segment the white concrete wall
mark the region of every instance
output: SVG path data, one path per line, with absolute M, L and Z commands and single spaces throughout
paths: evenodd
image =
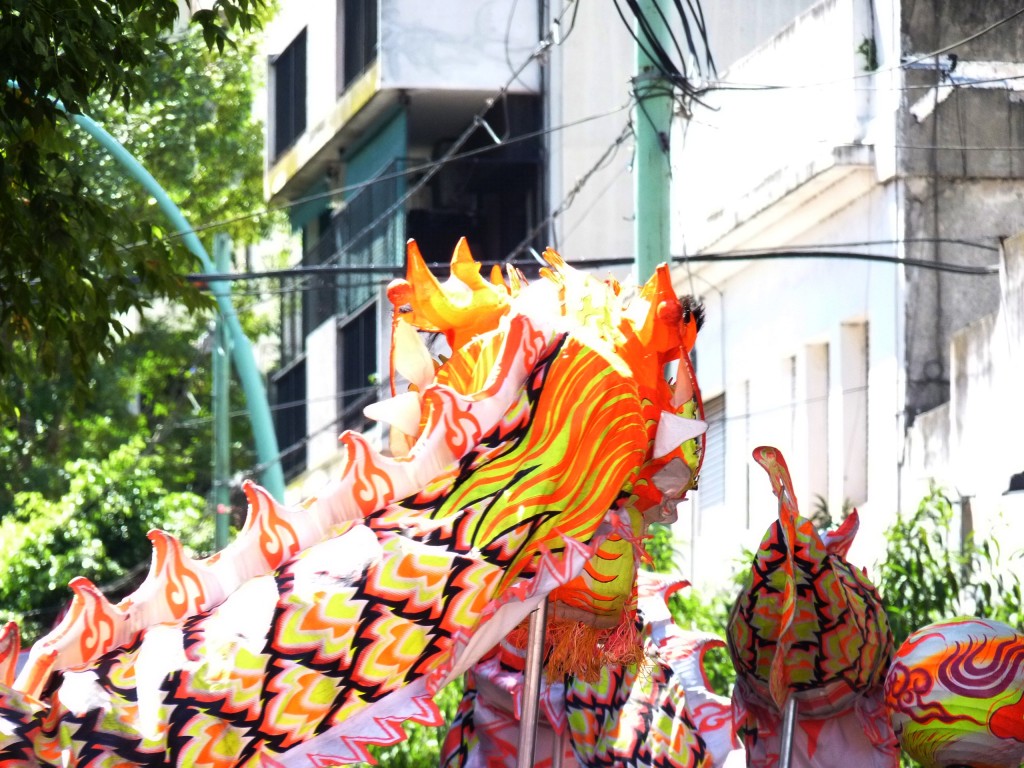
M 716 0 L 701 4 L 716 65 L 720 71 L 726 71 L 738 60 L 748 54 L 765 40 L 773 36 L 786 26 L 798 15 L 814 4 L 815 0 L 776 0 L 766 3 L 752 3 L 747 0 Z
M 873 78 L 864 75 L 865 58 L 855 50 L 870 33 L 871 21 L 868 0 L 822 0 L 720 75 L 726 85 L 701 99 L 707 106 L 695 105 L 693 119 L 682 125 L 685 138 L 677 154 L 676 177 L 680 180 L 672 198 L 680 228 L 680 251 L 702 249 L 719 237 L 722 223 L 730 220 L 729 209 L 746 196 L 793 173 L 793 169 L 828 164 L 836 147 L 863 143 L 873 116 L 872 92 Z
M 313 469 L 338 453 L 338 428 L 339 402 L 337 397 L 338 347 L 337 340 L 338 332 L 336 318 L 329 318 L 309 334 L 306 339 L 307 413 L 307 467 Z
M 455 0 L 379 0 L 380 88 L 452 90 L 497 90 L 508 82 L 511 74 L 506 53 L 516 68 L 536 48 L 539 38 L 537 3 L 516 3 L 512 0 L 483 0 L 469 4 Z M 313 127 L 329 116 L 339 99 L 339 43 L 338 0 L 282 0 L 278 14 L 267 29 L 266 52 L 271 57 L 282 52 L 303 29 L 307 29 L 307 127 Z M 536 92 L 540 85 L 539 67 L 534 63 L 510 87 L 509 92 Z M 512 24 L 508 26 L 510 12 L 514 9 Z
M 697 580 L 721 584 L 741 546 L 754 548 L 778 512 L 766 475 L 749 457 L 753 448 L 762 444 L 777 445 L 787 457 L 802 512 L 812 514 L 817 492 L 826 497 L 836 520 L 853 483 L 866 483 L 867 497 L 859 506 L 863 525 L 850 559 L 869 567 L 882 553 L 883 533 L 897 508 L 897 465 L 902 445 L 900 437 L 902 331 L 899 269 L 893 265 L 847 260 L 792 260 L 756 261 L 718 281 L 712 269 L 676 279 L 678 290 L 692 290 L 704 297 L 709 317 L 697 341 L 697 372 L 704 399 L 726 392 L 726 499 L 722 506 L 700 510 L 699 491 L 695 495 L 700 536 L 694 547 Z M 893 239 L 899 217 L 895 184 L 880 186 L 833 217 L 808 230 L 795 245 Z M 852 341 L 850 324 L 866 323 L 867 345 L 858 353 L 867 355 L 867 396 L 865 405 L 857 346 Z M 881 246 L 874 251 L 889 254 L 895 246 Z M 684 519 L 680 532 L 686 536 L 690 522 Z
M 538 3 L 507 0 L 476 0 L 469 4 L 462 0 L 380 0 L 381 88 L 448 90 L 496 90 L 507 83 L 514 70 L 519 68 L 538 47 L 539 37 Z M 540 88 L 540 67 L 534 62 L 508 87 L 511 93 L 538 92 Z
M 884 532 L 898 507 L 905 380 L 902 270 L 894 265 L 851 260 L 793 259 L 726 264 L 696 264 L 676 270 L 676 290 L 703 296 L 709 317 L 697 343 L 698 375 L 705 399 L 726 393 L 726 498 L 723 504 L 702 510 L 698 492 L 679 529 L 685 536 L 690 526 L 700 534 L 682 550 L 692 553 L 694 578 L 710 586 L 723 584 L 742 547 L 755 548 L 778 510 L 766 476 L 749 455 L 758 444 L 777 445 L 787 457 L 802 512 L 810 517 L 820 494 L 837 521 L 845 500 L 856 502 L 863 522 L 850 561 L 870 568 L 884 553 Z M 795 18 L 783 19 L 782 5 L 751 20 L 734 19 L 743 10 L 726 0 L 709 13 L 709 25 L 738 25 L 725 53 L 721 80 L 728 90 L 713 90 L 687 123 L 681 123 L 674 158 L 674 253 L 835 245 L 835 249 L 903 257 L 904 205 L 893 148 L 900 102 L 900 14 L 897 0 L 824 0 L 784 5 Z M 869 37 L 875 39 L 879 72 L 866 73 L 867 59 L 858 49 Z M 711 28 L 712 43 L 723 31 Z

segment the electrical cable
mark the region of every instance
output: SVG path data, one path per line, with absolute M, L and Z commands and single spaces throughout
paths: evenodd
M 302 197 L 258 211 L 208 223 L 197 225 L 188 230 L 167 235 L 163 240 L 174 240 L 191 233 L 199 233 L 228 226 L 239 221 L 261 217 L 319 200 L 357 191 L 381 183 L 418 174 L 446 161 L 437 159 L 355 184 L 342 186 Z M 877 70 L 870 73 L 859 74 L 840 80 L 806 84 L 772 84 L 713 82 L 701 90 L 734 91 L 760 91 L 815 87 L 869 76 L 885 70 Z M 623 106 L 556 126 L 508 138 L 502 144 L 510 144 L 548 135 L 615 114 L 634 105 L 633 99 Z M 490 145 L 456 154 L 448 160 L 453 161 L 464 159 L 495 150 L 501 145 Z M 972 81 L 979 84 L 1024 79 L 1024 75 L 1018 75 Z M 931 85 L 904 86 L 899 90 L 931 89 Z M 993 149 L 1020 150 L 1024 147 L 994 147 Z M 994 24 L 993 28 L 1012 19 L 1015 15 Z M 984 30 L 964 40 L 973 39 L 986 31 Z M 573 0 L 574 9 L 578 10 L 579 0 Z M 569 24 L 575 25 L 575 12 Z M 991 149 L 986 147 L 976 147 L 977 151 Z M 892 89 L 870 88 L 871 91 Z M 928 147 L 906 146 L 911 149 Z M 965 43 L 961 41 L 950 47 Z M 623 22 L 628 24 L 623 15 Z
M 831 258 L 900 264 L 911 267 L 973 275 L 991 275 L 999 273 L 996 265 L 978 266 L 927 261 L 889 255 L 825 249 L 847 247 L 887 245 L 906 242 L 953 244 L 997 253 L 1000 248 L 975 241 L 952 238 L 909 238 L 904 240 L 853 241 L 842 243 L 791 246 L 777 249 L 753 249 L 674 256 L 671 260 L 676 263 L 705 263 L 783 259 Z M 230 273 L 216 275 L 188 274 L 185 279 L 200 283 L 210 281 L 244 281 L 268 278 L 285 278 L 304 274 L 315 269 L 317 275 L 375 273 L 390 271 L 402 271 L 401 267 L 320 266 L 313 268 L 297 268 L 262 272 Z M 571 267 L 582 269 L 629 265 L 635 260 L 631 257 L 614 257 L 602 259 L 565 260 Z M 513 257 L 523 250 L 530 237 L 522 241 L 504 261 L 486 260 L 478 262 L 485 267 L 510 264 L 519 268 L 535 265 L 533 260 L 518 260 Z M 571 203 L 571 192 L 549 219 L 557 218 Z M 428 266 L 446 266 L 441 263 Z
M 592 177 L 613 158 L 619 148 L 629 136 L 633 135 L 632 123 L 628 122 L 620 133 L 602 153 L 595 164 L 590 167 L 576 182 L 563 199 L 559 206 L 555 209 L 543 220 L 533 227 L 527 235 L 508 253 L 504 262 L 512 262 L 534 237 L 569 208 L 579 193 Z
M 830 86 L 849 82 L 876 74 L 897 71 L 893 68 L 848 76 L 826 81 L 817 81 L 810 83 L 767 84 L 763 83 L 749 83 L 730 81 L 712 81 L 703 88 L 701 92 L 744 92 L 779 91 Z M 968 80 L 960 80 L 956 83 L 920 84 L 905 84 L 895 87 L 883 85 L 875 85 L 868 87 L 853 87 L 855 92 L 905 92 L 923 90 L 930 90 L 937 87 L 947 87 L 979 85 L 1012 81 L 1024 79 L 1024 75 L 1007 75 L 998 77 L 979 78 Z
M 280 403 L 270 407 L 271 411 L 278 412 L 288 410 L 292 408 L 308 406 L 310 404 L 331 401 L 336 401 L 346 397 L 359 397 L 377 389 L 377 386 L 370 385 L 356 389 L 340 391 L 333 394 L 315 398 L 307 398 Z M 211 423 L 214 418 L 210 417 L 199 417 L 184 420 L 173 426 L 177 428 L 196 428 Z M 249 411 L 246 407 L 232 411 L 228 414 L 229 418 L 239 418 L 249 415 Z
M 970 35 L 951 44 L 946 45 L 906 62 L 901 62 L 900 67 L 905 68 L 937 56 L 941 55 L 961 46 L 971 42 L 991 32 L 1024 14 L 1024 8 L 1021 8 L 1005 17 Z
M 495 96 L 488 100 L 483 109 L 476 113 L 465 130 L 453 142 L 444 155 L 394 202 L 349 239 L 350 243 L 355 243 L 392 217 L 410 199 L 428 184 L 431 179 L 447 164 L 454 161 L 454 156 L 476 131 L 480 123 L 493 104 L 504 97 L 523 71 L 546 52 L 553 43 L 553 33 L 549 30 L 547 34 L 540 40 L 532 53 L 512 74 Z M 350 251 L 352 245 L 342 245 L 327 261 L 335 261 Z M 563 9 L 559 22 L 568 11 L 568 6 Z M 488 147 L 504 146 L 504 142 Z
M 491 144 L 456 154 L 447 160 L 430 161 L 413 166 L 409 166 L 405 170 L 382 174 L 362 182 L 333 188 L 328 190 L 304 196 L 273 206 L 268 206 L 261 210 L 195 226 L 188 229 L 169 234 L 162 239 L 169 242 L 192 233 L 200 233 L 229 226 L 240 221 L 258 218 L 320 200 L 327 199 L 351 192 L 357 192 L 385 182 L 417 175 L 445 162 L 454 162 L 494 151 L 500 147 L 541 137 L 611 116 L 631 108 L 634 102 L 630 99 L 625 104 L 610 110 L 594 114 L 562 124 L 510 137 L 504 140 L 501 145 Z M 129 248 L 134 246 L 123 246 Z

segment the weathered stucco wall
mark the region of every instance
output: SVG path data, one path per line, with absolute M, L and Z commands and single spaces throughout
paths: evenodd
M 941 485 L 953 499 L 971 497 L 975 529 L 997 539 L 1006 556 L 1024 547 L 1024 528 L 1017 519 L 1024 513 L 1024 494 L 1004 495 L 1011 475 L 1024 471 L 1024 454 L 1019 436 L 1024 432 L 1024 408 L 1021 404 L 1021 394 L 1024 390 L 1024 234 L 1006 241 L 1000 262 L 998 309 L 955 334 L 950 345 L 951 398 L 948 404 L 921 415 L 908 435 L 908 459 L 904 474 L 903 495 L 905 505 L 916 503 L 931 481 Z
M 979 241 L 992 248 L 999 238 L 1024 229 L 1024 160 L 1014 148 L 1024 143 L 1024 108 L 1019 93 L 1009 88 L 993 89 L 990 84 L 962 86 L 941 94 L 932 87 L 944 80 L 936 69 L 913 69 L 906 72 L 897 151 L 897 165 L 906 178 L 904 234 L 908 258 L 977 265 L 993 263 L 995 253 L 948 240 Z M 996 310 L 999 296 L 996 278 L 979 278 L 907 268 L 906 360 L 908 377 L 907 409 L 910 420 L 948 400 L 950 393 L 949 339 L 959 330 Z M 1024 62 L 1024 41 L 1018 21 L 990 27 L 1020 9 L 1018 3 L 1008 0 L 967 3 L 956 0 L 912 0 L 902 3 L 904 59 L 912 59 L 940 49 L 956 56 L 960 73 L 973 61 Z
M 1020 179 L 927 177 L 909 177 L 905 186 L 905 256 L 929 262 L 953 263 L 980 267 L 994 264 L 997 258 L 999 238 L 1024 229 L 1024 182 Z M 999 302 L 998 277 L 960 274 L 908 267 L 906 271 L 906 367 L 908 379 L 907 408 L 910 419 L 948 400 L 950 392 L 949 340 L 962 328 L 996 310 Z

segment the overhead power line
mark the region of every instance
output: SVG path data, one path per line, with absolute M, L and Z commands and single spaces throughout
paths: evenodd
M 978 276 L 998 275 L 999 270 L 998 265 L 989 265 L 977 266 L 933 261 L 897 256 L 846 251 L 823 251 L 780 250 L 735 254 L 726 253 L 718 254 L 709 253 L 692 256 L 677 256 L 672 259 L 675 263 L 756 261 L 790 259 L 838 259 L 868 261 L 895 264 L 928 270 Z
M 922 269 L 980 276 L 998 274 L 998 265 L 973 265 L 934 261 L 891 255 L 842 250 L 827 250 L 830 246 L 811 248 L 795 246 L 789 248 L 705 253 L 672 257 L 672 263 L 703 263 L 811 259 L 835 259 L 869 261 L 897 264 Z M 405 271 L 403 266 L 378 266 L 325 265 L 314 267 L 298 267 L 290 269 L 212 275 L 191 273 L 187 278 L 198 283 L 213 281 L 244 281 L 260 279 L 349 274 L 400 274 Z M 633 265 L 634 257 L 614 257 L 600 259 L 566 260 L 570 266 L 580 269 Z M 917 238 L 912 242 L 931 242 L 956 244 L 996 252 L 998 248 L 970 241 Z M 512 260 L 504 261 L 485 260 L 478 262 L 484 267 L 509 264 L 523 269 L 537 265 L 533 260 Z M 874 245 L 893 241 L 862 241 L 851 245 Z M 448 265 L 435 263 L 427 266 L 443 269 Z

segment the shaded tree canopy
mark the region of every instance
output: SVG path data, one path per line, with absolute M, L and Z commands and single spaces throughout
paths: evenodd
M 52 375 L 71 376 L 78 384 L 73 393 L 80 399 L 87 390 L 88 374 L 97 356 L 108 354 L 125 331 L 120 318 L 129 310 L 145 308 L 153 298 L 164 297 L 193 308 L 204 305 L 206 299 L 182 277 L 197 267 L 192 257 L 166 231 L 155 211 L 129 216 L 119 199 L 97 193 L 104 182 L 88 173 L 92 165 L 81 156 L 81 138 L 56 100 L 69 112 L 102 115 L 114 109 L 127 110 L 147 100 L 154 65 L 173 56 L 174 45 L 168 36 L 178 23 L 178 0 L 86 0 L 74 3 L 52 0 L 12 4 L 0 13 L 0 69 L 9 82 L 0 83 L 0 377 L 19 377 L 38 370 Z M 255 29 L 267 11 L 267 0 L 215 0 L 211 7 L 193 12 L 191 23 L 208 48 L 231 52 L 233 32 Z M 16 412 L 16 402 L 0 392 L 0 412 L 6 420 Z
M 71 595 L 64 585 L 76 574 L 93 579 L 113 600 L 130 590 L 144 574 L 150 552 L 145 530 L 155 526 L 178 533 L 195 554 L 209 554 L 213 523 L 203 497 L 211 488 L 210 354 L 203 342 L 213 305 L 182 276 L 199 268 L 146 194 L 95 141 L 57 110 L 47 94 L 94 118 L 153 174 L 193 225 L 236 219 L 226 230 L 237 243 L 254 243 L 268 233 L 275 221 L 262 213 L 262 127 L 253 115 L 253 96 L 261 70 L 257 58 L 258 24 L 269 11 L 262 1 L 227 4 L 168 35 L 177 3 L 83 3 L 66 10 L 49 0 L 12 12 L 0 11 L 0 62 L 23 89 L 0 88 L 0 538 L 0 618 L 18 618 L 31 639 L 51 626 Z M 252 466 L 251 438 L 241 389 L 232 386 L 232 467 Z M 103 59 L 69 94 L 42 79 L 36 70 L 92 61 Z M 238 295 L 234 306 L 249 338 L 268 332 L 268 317 L 258 310 L 259 295 Z M 21 60 L 18 47 L 34 36 L 45 51 L 70 51 L 66 58 Z M 45 16 L 59 28 L 38 32 Z M 121 322 L 131 322 L 133 333 L 120 335 Z M 231 501 L 242 511 L 237 491 Z

